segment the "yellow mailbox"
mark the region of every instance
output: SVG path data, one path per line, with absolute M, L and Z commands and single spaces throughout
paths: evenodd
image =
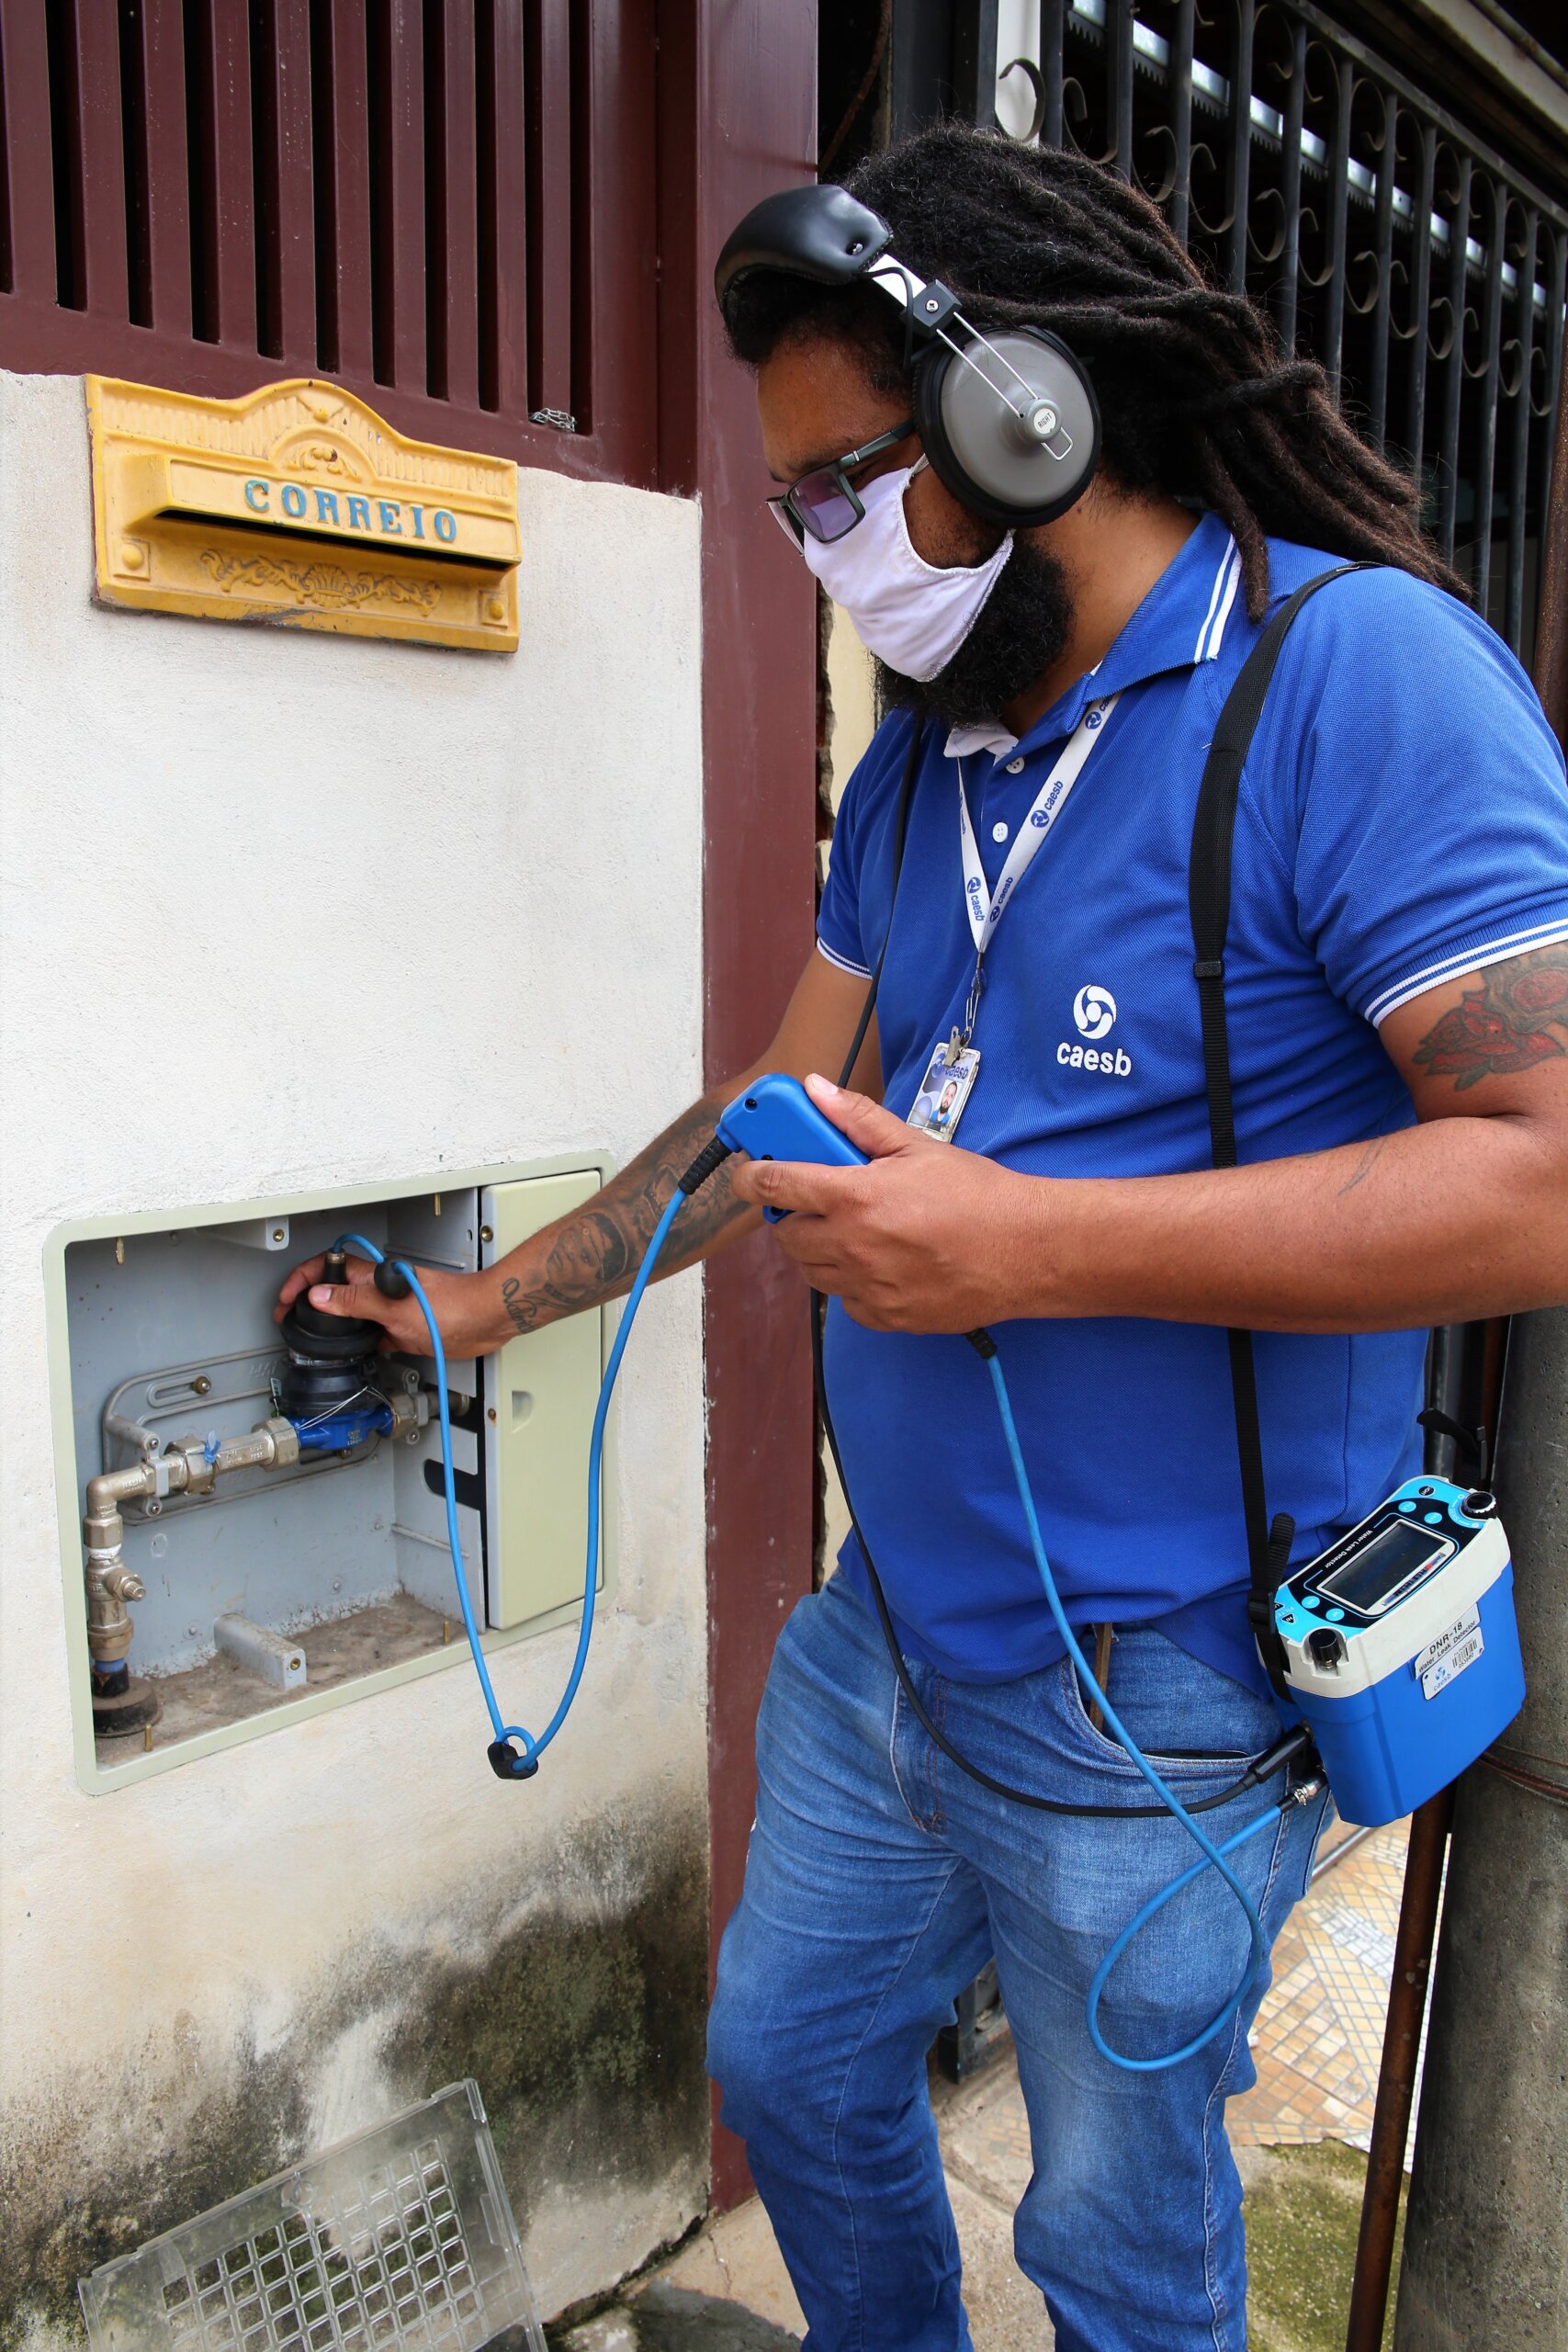
M 510 652 L 518 643 L 516 469 L 509 460 L 423 444 L 394 432 L 356 395 L 315 379 L 285 380 L 229 402 L 89 376 L 97 597 L 115 605 Z

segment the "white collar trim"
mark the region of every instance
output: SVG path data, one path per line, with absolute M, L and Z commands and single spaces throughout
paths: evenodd
M 1194 664 L 1217 659 L 1241 577 L 1241 555 L 1233 536 L 1229 536 L 1216 572 L 1209 604 L 1191 657 Z
M 999 721 L 995 720 L 967 727 L 956 726 L 950 729 L 944 748 L 944 756 L 960 760 L 976 752 L 987 751 L 997 760 L 1004 759 L 1015 751 L 1019 739 L 1005 729 Z M 1089 679 L 1097 675 L 1103 662 L 1097 662 L 1087 674 Z
M 1003 759 L 1015 750 L 1018 739 L 998 722 L 987 722 L 969 727 L 953 727 L 949 732 L 944 748 L 944 755 L 949 758 L 961 759 L 977 752 L 987 752 L 995 759 Z

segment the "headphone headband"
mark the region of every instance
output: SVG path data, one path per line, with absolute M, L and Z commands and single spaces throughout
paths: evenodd
M 728 239 L 715 268 L 715 291 L 721 307 L 730 288 L 756 272 L 772 271 L 829 285 L 850 284 L 892 243 L 892 231 L 883 219 L 839 187 L 826 184 L 788 188 L 765 198 L 745 216 Z
M 925 341 L 939 334 L 957 311 L 958 298 L 938 281 L 925 282 L 889 251 L 894 234 L 887 221 L 840 187 L 827 184 L 784 190 L 763 200 L 743 218 L 726 243 L 715 268 L 715 291 L 721 307 L 731 289 L 753 275 L 774 273 L 829 286 L 848 285 L 863 278 L 878 286 L 906 311 L 912 334 Z

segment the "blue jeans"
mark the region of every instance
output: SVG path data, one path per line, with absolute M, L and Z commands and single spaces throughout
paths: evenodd
M 1264 1985 L 1231 2027 L 1181 2066 L 1145 2075 L 1116 2069 L 1096 2052 L 1085 2029 L 1084 1996 L 1107 1944 L 1137 1906 L 1195 1857 L 1188 1835 L 1169 1818 L 1121 1823 L 1042 1814 L 990 1794 L 945 1759 L 912 1717 L 868 1608 L 840 1579 L 797 1604 L 779 1640 L 758 1724 L 759 1798 L 743 1894 L 723 1939 L 708 2049 L 727 2124 L 740 2135 L 808 2323 L 807 2352 L 969 2352 L 959 2256 L 926 2086 L 926 2052 L 960 1990 L 995 1953 L 1030 2120 L 1034 2172 L 1014 2222 L 1016 2260 L 1043 2293 L 1064 2352 L 1241 2352 L 1247 2339 L 1240 2183 L 1223 2128 L 1224 2098 L 1254 2081 L 1246 2034 Z M 1066 1662 L 1004 1685 L 956 1685 L 918 1663 L 909 1669 L 928 1713 L 962 1751 L 995 1776 L 1067 1803 L 1138 1804 L 1150 1794 L 1118 1747 L 1090 1724 Z M 1274 1709 L 1146 1627 L 1122 1630 L 1112 1649 L 1108 1690 L 1129 1731 L 1189 1803 L 1225 1785 L 1237 1764 L 1279 1736 Z M 1110 2044 L 1134 2057 L 1179 2046 L 1220 2008 L 1245 1966 L 1249 1944 L 1241 1907 L 1211 1870 L 1156 1917 L 1112 1974 L 1100 2015 Z M 1318 1796 L 1246 1844 L 1236 1866 L 1273 1939 L 1303 1889 L 1327 1802 Z M 1284 1776 L 1209 1817 L 1227 1836 L 1279 1800 Z

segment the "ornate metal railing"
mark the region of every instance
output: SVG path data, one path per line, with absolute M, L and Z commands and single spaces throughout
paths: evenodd
M 1534 639 L 1555 408 L 1562 379 L 1568 208 L 1305 0 L 958 0 L 949 8 L 921 6 L 896 17 L 891 110 L 895 133 L 936 112 L 961 110 L 1021 138 L 1071 145 L 1113 166 L 1159 202 L 1175 232 L 1223 283 L 1246 288 L 1269 310 L 1286 344 L 1320 359 L 1368 437 L 1417 473 L 1434 535 L 1511 648 L 1528 661 Z

